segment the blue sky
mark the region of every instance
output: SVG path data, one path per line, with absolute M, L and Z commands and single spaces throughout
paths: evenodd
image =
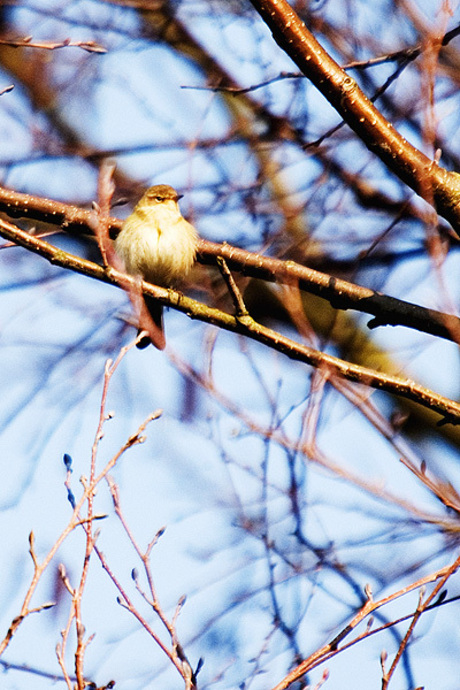
M 425 438 L 395 433 L 389 443 L 349 400 L 329 386 L 314 398 L 311 369 L 239 336 L 225 333 L 170 310 L 166 314 L 168 352 L 130 350 L 111 381 L 106 409 L 114 414 L 106 423 L 97 458 L 101 468 L 154 409 L 164 413 L 149 425 L 144 443 L 127 451 L 113 472 L 128 524 L 143 548 L 163 525 L 167 529 L 152 552 L 152 568 L 160 602 L 170 618 L 181 595 L 188 595 L 178 622 L 178 635 L 194 665 L 204 656 L 201 686 L 232 689 L 244 682 L 255 690 L 274 686 L 291 666 L 293 653 L 281 631 L 272 629 L 276 599 L 285 623 L 293 628 L 300 655 L 306 655 L 339 632 L 359 605 L 367 582 L 380 597 L 451 561 L 449 537 L 396 501 L 408 502 L 424 515 L 446 517 L 446 510 L 399 461 L 402 451 L 424 460 L 455 486 L 458 481 L 457 452 L 437 434 Z M 135 12 L 106 3 L 45 1 L 7 10 L 16 35 L 33 35 L 34 40 L 94 40 L 108 48 L 104 56 L 69 48 L 46 53 L 36 69 L 56 92 L 56 111 L 86 146 L 99 150 L 123 149 L 115 158 L 119 169 L 142 186 L 167 182 L 185 194 L 180 205 L 204 238 L 233 243 L 261 253 L 288 253 L 294 244 L 272 188 L 284 189 L 283 201 L 309 243 L 308 257 L 355 258 L 390 225 L 383 213 L 364 210 L 315 157 L 287 141 L 255 153 L 246 140 L 218 142 L 231 136 L 236 121 L 219 93 L 182 87 L 204 86 L 207 81 L 196 65 L 159 43 L 138 39 L 141 21 Z M 124 324 L 131 307 L 124 292 L 55 267 L 19 248 L 0 250 L 1 350 L 0 376 L 5 394 L 0 402 L 0 528 L 3 562 L 0 589 L 3 630 L 17 614 L 32 573 L 27 534 L 34 529 L 38 557 L 42 559 L 70 518 L 63 453 L 73 457 L 72 489 L 78 500 L 81 475 L 87 476 L 100 407 L 104 366 L 135 333 Z M 14 189 L 89 207 L 96 196 L 97 171 L 93 163 L 61 148 L 47 116 L 31 106 L 28 92 L 19 85 L 1 97 L 2 183 Z M 82 606 L 87 634 L 96 634 L 87 652 L 86 675 L 101 685 L 114 678 L 121 690 L 180 686 L 180 678 L 135 619 L 116 603 L 117 591 L 93 557 Z M 245 4 L 239 16 L 218 3 L 203 3 L 177 2 L 177 12 L 188 28 L 244 87 L 294 68 Z M 424 250 L 424 225 L 402 219 L 380 246 L 390 252 L 419 251 L 416 259 L 360 266 L 345 277 L 425 306 L 458 310 L 458 252 L 455 246 L 439 272 Z M 388 328 L 371 335 L 401 369 L 443 394 L 458 398 L 458 347 L 429 337 Z M 426 615 L 394 688 L 430 681 L 442 669 L 446 690 L 457 687 L 455 604 Z M 418 37 L 392 4 L 381 1 L 371 14 L 368 3 L 321 3 L 316 16 L 356 30 L 356 56 L 399 49 Z M 63 594 L 55 611 L 32 615 L 19 629 L 3 660 L 60 675 L 54 651 L 68 616 L 70 598 Z M 276 83 L 253 94 L 271 112 L 288 117 L 312 141 L 339 120 L 308 83 Z M 98 545 L 149 621 L 155 618 L 134 588 L 130 570 L 141 565 L 115 517 L 107 487 L 101 483 L 95 500 L 100 519 Z M 383 647 L 393 654 L 397 646 L 393 636 L 376 636 L 330 662 L 328 688 L 380 687 L 379 655 Z M 327 152 L 394 198 L 411 198 L 362 145 L 342 130 L 324 146 Z M 35 595 L 34 606 L 54 598 L 57 563 L 64 563 L 73 585 L 79 580 L 84 552 L 83 530 L 76 530 L 64 545 Z M 456 154 L 457 103 L 439 76 L 439 129 Z M 192 295 L 211 304 L 222 298 L 218 277 L 199 266 Z M 11 670 L 2 677 L 7 689 L 49 688 L 50 679 Z M 417 69 L 394 86 L 404 107 L 420 93 Z M 417 596 L 412 594 L 384 613 L 389 618 L 414 611 Z M 386 420 L 398 406 L 374 391 L 371 401 Z M 90 252 L 81 242 L 63 237 L 52 240 L 73 254 Z M 340 346 L 320 333 L 311 335 L 314 345 L 340 355 Z M 297 446 L 308 441 L 317 409 L 316 445 L 301 453 Z M 189 368 L 205 378 L 205 387 L 183 372 Z M 292 504 L 294 479 L 300 507 L 297 519 Z M 68 663 L 71 672 L 74 637 L 70 636 Z M 376 79 L 383 82 L 391 68 L 383 66 Z M 323 669 L 316 669 L 308 682 L 319 682 Z M 414 144 L 420 144 L 415 129 L 407 128 Z M 290 326 L 278 324 L 283 331 L 300 338 Z M 4 71 L 0 86 L 15 81 Z M 113 210 L 124 218 L 130 204 Z M 367 483 L 367 489 L 357 487 L 352 475 Z M 295 535 L 301 526 L 305 540 L 301 546 Z M 254 126 L 263 141 L 264 122 Z M 273 573 L 276 596 L 267 587 Z M 394 502 L 382 499 L 384 490 L 395 497 Z M 423 119 L 422 104 L 413 117 Z

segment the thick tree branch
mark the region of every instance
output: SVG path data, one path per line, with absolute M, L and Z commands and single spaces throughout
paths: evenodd
M 274 39 L 326 98 L 369 149 L 375 153 L 393 173 L 429 203 L 434 205 L 439 213 L 451 223 L 456 232 L 460 235 L 460 175 L 442 168 L 409 143 L 398 133 L 360 89 L 358 85 L 325 51 L 290 6 L 286 0 L 250 0 L 272 32 Z
M 91 223 L 95 221 L 94 212 L 53 200 L 22 193 L 0 187 L 0 210 L 12 218 L 25 218 L 60 226 L 64 231 L 93 234 Z M 121 222 L 114 219 L 113 226 L 121 228 Z
M 199 260 L 206 264 L 216 264 L 218 256 L 223 257 L 230 268 L 251 277 L 272 282 L 293 284 L 298 283 L 300 289 L 327 300 L 335 309 L 351 309 L 375 316 L 369 324 L 371 328 L 382 325 L 404 326 L 455 342 L 460 342 L 460 321 L 458 317 L 404 301 L 303 266 L 292 261 L 285 261 L 260 255 L 226 244 L 218 244 L 201 239 L 199 243 Z M 0 210 L 12 217 L 24 217 L 60 226 L 66 231 L 78 234 L 92 234 L 97 220 L 94 212 L 52 200 L 20 193 L 0 187 Z M 122 221 L 115 218 L 109 218 L 109 233 L 113 239 L 121 227 Z
M 170 289 L 164 289 L 142 281 L 141 286 L 144 294 L 151 295 L 164 304 L 172 307 L 194 318 L 230 331 L 244 335 L 286 355 L 291 359 L 305 363 L 324 371 L 329 375 L 337 375 L 346 379 L 411 400 L 440 414 L 442 423 L 460 424 L 460 404 L 442 396 L 418 384 L 412 380 L 375 371 L 369 368 L 349 363 L 296 342 L 277 332 L 258 323 L 247 313 L 234 316 L 196 301 Z M 126 289 L 136 289 L 139 283 L 137 278 L 123 273 L 111 267 L 105 268 L 93 262 L 77 257 L 25 232 L 5 221 L 0 220 L 0 235 L 13 242 L 44 257 L 53 264 Z

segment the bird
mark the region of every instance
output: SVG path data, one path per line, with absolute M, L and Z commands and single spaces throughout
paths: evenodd
M 198 233 L 192 224 L 183 217 L 177 203 L 182 197 L 171 185 L 159 184 L 148 188 L 132 212 L 123 223 L 115 242 L 115 251 L 122 260 L 127 273 L 139 276 L 146 281 L 162 287 L 176 287 L 189 273 L 195 261 L 197 248 Z M 163 324 L 163 306 L 153 297 L 145 294 L 144 299 L 154 326 L 149 328 L 149 337 L 142 338 L 136 346 L 142 349 L 151 342 L 161 351 L 166 345 Z

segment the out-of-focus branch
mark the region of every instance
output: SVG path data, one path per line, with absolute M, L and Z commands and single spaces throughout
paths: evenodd
M 393 127 L 365 95 L 353 78 L 346 74 L 321 46 L 290 6 L 286 0 L 250 0 L 271 30 L 276 41 L 326 98 L 369 149 L 377 155 L 393 173 L 429 203 L 460 233 L 460 174 L 445 170 L 409 143 Z
M 50 50 L 54 50 L 69 47 L 77 47 L 89 52 L 102 53 L 106 53 L 107 51 L 104 47 L 92 41 L 73 41 L 69 38 L 60 42 L 52 41 L 33 41 L 31 36 L 27 36 L 22 38 L 0 38 L 0 44 L 16 48 L 23 47 Z
M 422 509 L 412 500 L 402 497 L 387 487 L 383 487 L 380 481 L 372 482 L 361 474 L 343 466 L 330 455 L 322 450 L 316 439 L 321 402 L 322 391 L 326 382 L 353 404 L 390 444 L 402 463 L 411 470 L 416 467 L 413 455 L 397 433 L 372 401 L 372 391 L 354 386 L 342 378 L 325 375 L 319 370 L 315 379 L 315 394 L 309 398 L 310 405 L 305 427 L 307 431 L 306 437 L 298 436 L 291 438 L 282 431 L 263 424 L 252 414 L 233 401 L 213 380 L 211 376 L 187 363 L 175 353 L 169 351 L 167 356 L 184 377 L 192 381 L 216 401 L 218 405 L 246 428 L 248 432 L 273 443 L 288 454 L 294 453 L 304 458 L 308 463 L 317 465 L 350 486 L 358 488 L 376 499 L 400 508 L 416 522 L 435 525 L 444 534 L 456 539 L 460 533 L 460 522 L 453 513 L 447 517 Z M 460 501 L 456 504 L 451 501 L 449 505 L 456 513 L 460 513 Z M 439 498 L 439 492 L 435 492 L 432 487 L 423 482 L 427 488 Z
M 92 162 L 92 147 L 88 145 L 60 107 L 59 93 L 54 83 L 49 77 L 46 60 L 43 56 L 43 50 L 30 50 L 30 43 L 23 43 L 24 39 L 19 39 L 15 45 L 11 45 L 10 38 L 5 38 L 3 43 L 0 42 L 0 66 L 11 75 L 13 81 L 22 85 L 34 109 L 41 112 L 46 120 L 51 126 L 54 138 L 59 140 L 59 147 L 54 147 L 54 151 L 59 150 L 64 154 L 79 157 L 85 157 Z M 116 174 L 118 188 L 133 189 L 134 183 L 119 169 Z M 106 51 L 93 41 L 82 42 L 81 48 L 92 53 L 102 53 Z M 66 41 L 52 45 L 49 41 L 44 45 L 37 45 L 37 48 L 45 48 L 52 49 L 65 46 Z
M 285 690 L 301 677 L 336 654 L 371 634 L 369 629 L 349 644 L 339 648 L 340 642 L 354 630 L 357 625 L 376 610 L 410 592 L 432 582 L 438 582 L 424 603 L 423 607 L 419 607 L 415 615 L 418 619 L 423 611 L 427 609 L 445 585 L 447 581 L 460 567 L 460 556 L 451 565 L 420 579 L 404 588 L 382 599 L 374 601 L 368 589 L 368 598 L 365 604 L 346 627 L 329 643 L 316 651 L 294 669 L 279 683 L 272 690 Z
M 310 145 L 287 117 L 272 113 L 268 107 L 252 98 L 248 93 L 233 97 L 242 88 L 217 60 L 196 39 L 179 19 L 174 7 L 167 2 L 128 2 L 124 0 L 105 0 L 106 2 L 120 6 L 137 8 L 144 21 L 142 35 L 145 40 L 163 41 L 179 54 L 193 61 L 203 72 L 212 88 L 230 90 L 223 98 L 233 120 L 231 140 L 242 139 L 251 148 L 261 170 L 261 177 L 265 179 L 285 217 L 284 233 L 295 235 L 299 234 L 298 221 L 290 211 L 285 192 L 276 175 L 269 174 L 274 158 L 264 145 L 265 141 L 288 142 L 304 148 Z M 81 139 L 81 135 L 69 124 L 57 105 L 58 99 L 53 85 L 41 75 L 37 80 L 36 67 L 27 60 L 21 46 L 16 49 L 0 46 L 0 64 L 23 84 L 36 108 L 41 110 L 50 121 L 61 139 L 63 155 L 71 154 L 94 163 L 102 156 L 121 154 L 122 150 L 110 152 L 96 150 Z M 384 208 L 391 213 L 402 205 L 361 181 L 356 172 L 352 178 L 336 161 L 332 160 L 328 168 L 330 173 L 348 178 L 345 183 L 367 207 Z M 120 169 L 116 171 L 117 186 L 131 191 L 135 184 Z M 323 160 L 328 155 L 315 145 L 313 154 Z M 180 149 L 191 144 L 179 142 Z M 201 147 L 200 142 L 193 142 L 193 147 Z M 157 148 L 163 145 L 152 144 L 149 148 Z M 404 214 L 408 214 L 409 208 L 406 204 Z M 303 225 L 299 231 L 304 236 Z M 20 162 L 16 157 L 14 163 Z

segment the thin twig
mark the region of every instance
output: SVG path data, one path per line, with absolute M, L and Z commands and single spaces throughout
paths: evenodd
M 235 307 L 237 316 L 243 316 L 248 314 L 242 295 L 231 273 L 225 260 L 222 256 L 217 257 L 217 262 L 219 269 L 228 289 Z
M 93 41 L 72 41 L 70 38 L 60 42 L 48 41 L 33 41 L 31 36 L 27 36 L 22 38 L 4 38 L 0 39 L 0 45 L 6 45 L 15 48 L 35 48 L 47 50 L 53 50 L 70 47 L 77 47 L 89 52 L 102 54 L 107 52 L 107 49 Z
M 305 674 L 335 655 L 341 652 L 350 645 L 339 647 L 340 642 L 364 619 L 376 610 L 414 590 L 422 587 L 428 583 L 438 581 L 430 596 L 424 604 L 430 603 L 439 593 L 444 586 L 447 580 L 460 566 L 460 557 L 458 557 L 453 564 L 422 578 L 402 589 L 375 602 L 370 596 L 364 605 L 358 612 L 349 624 L 329 643 L 317 650 L 294 669 L 279 683 L 272 690 L 285 690 Z M 364 634 L 357 639 L 362 640 L 367 635 Z M 422 611 L 413 615 L 418 618 Z

